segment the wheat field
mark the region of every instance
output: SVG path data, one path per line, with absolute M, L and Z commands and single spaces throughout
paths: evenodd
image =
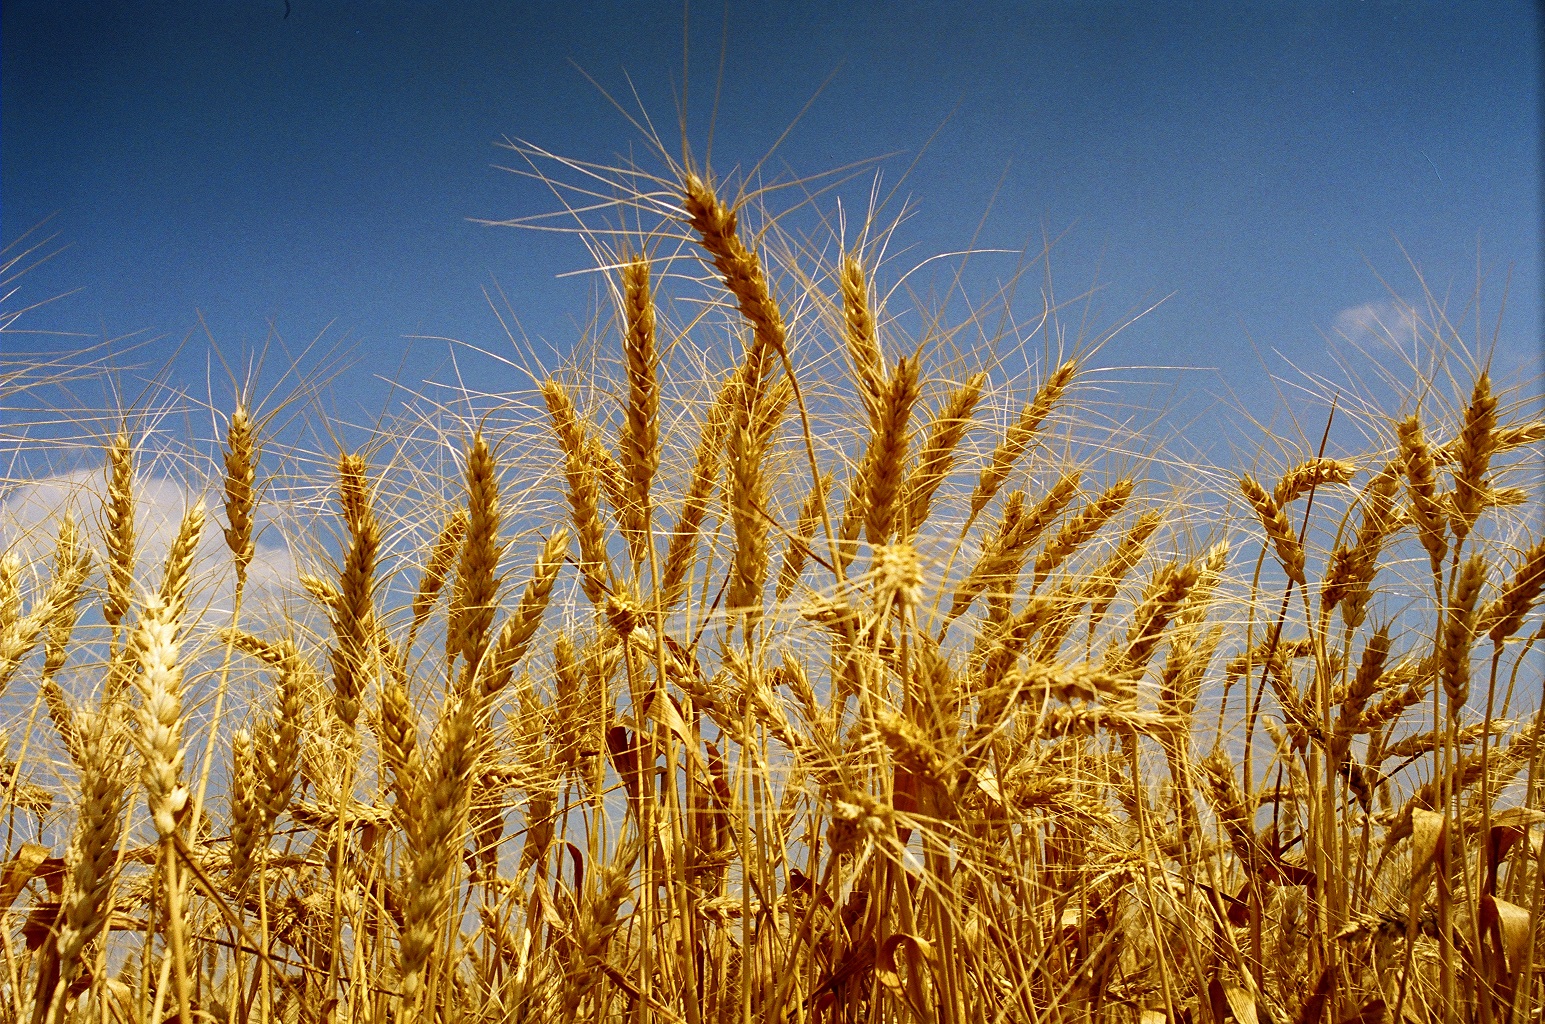
M 8 429 L 0 565 L 0 675 L 7 711 L 0 1021 L 19 1023 L 961 1021 L 1286 1024 L 1538 1020 L 1541 1009 L 1542 794 L 1540 453 L 1545 431 L 1527 387 L 1504 389 L 1441 314 L 1425 325 L 1443 370 L 1405 380 L 1396 407 L 1342 406 L 1368 443 L 1351 454 L 1265 435 L 1244 469 L 1208 471 L 1201 498 L 1090 383 L 1097 346 L 1068 339 L 1050 303 L 1027 320 L 945 319 L 892 282 L 884 229 L 811 238 L 783 231 L 765 195 L 676 163 L 650 178 L 574 166 L 621 226 L 587 229 L 603 303 L 581 355 L 513 394 L 406 404 L 349 446 L 304 445 L 278 428 L 297 404 L 240 385 L 202 413 L 219 435 L 208 439 L 156 401 L 79 421 L 70 441 Z M 107 366 L 0 364 L 0 403 Z M 188 499 L 164 523 L 168 478 Z

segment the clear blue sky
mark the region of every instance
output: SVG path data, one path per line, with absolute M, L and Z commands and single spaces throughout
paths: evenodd
M 1541 334 L 1540 39 L 1533 3 L 984 3 L 950 14 L 940 4 L 730 3 L 715 164 L 754 163 L 830 77 L 778 155 L 800 175 L 899 150 L 888 180 L 939 130 L 906 186 L 919 211 L 900 236 L 917 255 L 963 247 L 991 203 L 980 245 L 1018 248 L 1069 228 L 1054 261 L 1064 291 L 1106 282 L 1105 323 L 1147 299 L 1174 296 L 1104 352 L 1105 361 L 1221 367 L 1223 385 L 1243 390 L 1259 380 L 1258 352 L 1312 361 L 1346 311 L 1388 298 L 1376 274 L 1415 294 L 1397 239 L 1439 289 L 1469 293 L 1478 264 L 1497 281 L 1513 268 L 1502 360 L 1512 366 L 1538 356 Z M 22 282 L 26 299 L 80 289 L 31 318 L 32 327 L 164 338 L 153 351 L 171 351 L 204 318 L 226 351 L 261 342 L 271 321 L 293 346 L 329 329 L 360 346 L 344 394 L 372 409 L 384 395 L 369 375 L 396 372 L 410 335 L 449 336 L 489 348 L 505 344 L 483 289 L 500 286 L 541 351 L 566 349 L 587 309 L 588 285 L 556 276 L 590 264 L 576 240 L 473 224 L 553 210 L 550 193 L 494 167 L 510 158 L 495 142 L 514 135 L 575 158 L 604 159 L 637 147 L 638 136 L 575 67 L 620 96 L 634 83 L 647 110 L 670 126 L 682 77 L 683 17 L 689 22 L 692 129 L 706 137 L 724 9 L 635 3 L 363 3 L 286 0 L 139 2 L 5 0 L 3 29 L 3 238 L 8 241 L 47 216 L 65 251 Z M 416 342 L 402 375 L 411 385 L 442 363 L 446 346 Z M 202 341 L 183 350 L 187 373 L 203 378 Z

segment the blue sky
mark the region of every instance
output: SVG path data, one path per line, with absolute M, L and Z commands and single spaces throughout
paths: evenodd
M 1540 36 L 1536 6 L 1528 3 L 976 4 L 964 18 L 937 5 L 796 3 L 682 6 L 632 3 L 424 4 L 289 0 L 185 3 L 7 0 L 3 9 L 0 235 L 7 242 L 45 218 L 64 251 L 22 280 L 26 300 L 75 291 L 27 320 L 34 328 L 156 339 L 141 355 L 175 358 L 170 375 L 202 379 L 207 361 L 198 314 L 227 354 L 261 343 L 271 325 L 295 348 L 319 334 L 357 346 L 340 397 L 371 411 L 386 399 L 379 373 L 413 384 L 444 369 L 445 343 L 406 340 L 409 335 L 452 337 L 490 350 L 508 345 L 483 293 L 501 288 L 543 358 L 571 346 L 590 299 L 585 252 L 575 239 L 474 224 L 553 210 L 552 194 L 494 166 L 511 160 L 495 143 L 511 135 L 576 158 L 606 160 L 639 147 L 639 136 L 584 75 L 622 98 L 632 89 L 672 135 L 687 38 L 690 129 L 699 148 L 713 120 L 715 165 L 754 164 L 808 103 L 772 167 L 803 175 L 894 152 L 881 169 L 893 183 L 928 142 L 904 189 L 917 211 L 899 235 L 911 258 L 964 247 L 988 212 L 977 245 L 1018 249 L 1055 234 L 1054 279 L 1065 294 L 1104 284 L 1097 322 L 1106 326 L 1159 297 L 1167 301 L 1101 352 L 1103 362 L 1217 368 L 1187 379 L 1269 405 L 1260 370 L 1320 359 L 1326 335 L 1390 298 L 1380 275 L 1407 298 L 1418 294 L 1405 254 L 1462 309 L 1480 268 L 1489 280 L 1483 306 L 1495 314 L 1504 276 L 1512 272 L 1499 361 L 1513 367 L 1538 358 L 1540 333 Z M 727 70 L 712 120 L 721 37 Z M 987 278 L 1014 268 L 985 258 L 974 265 Z

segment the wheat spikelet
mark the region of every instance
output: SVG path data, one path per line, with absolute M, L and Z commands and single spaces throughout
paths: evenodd
M 227 433 L 227 444 L 224 456 L 225 474 L 224 482 L 227 523 L 224 535 L 234 563 L 238 587 L 244 586 L 254 553 L 255 469 L 261 454 L 244 404 L 238 404 L 230 418 Z
M 683 207 L 690 225 L 697 233 L 704 248 L 712 257 L 724 285 L 735 297 L 741 316 L 753 327 L 753 339 L 743 363 L 743 382 L 751 395 L 759 395 L 774 356 L 784 356 L 787 352 L 786 328 L 758 257 L 744 245 L 737 232 L 737 214 L 720 202 L 710 184 L 695 174 L 687 173 L 682 181 Z
M 1545 586 L 1545 539 L 1541 539 L 1524 552 L 1519 568 L 1495 599 L 1486 603 L 1477 618 L 1476 635 L 1489 635 L 1493 643 L 1499 645 L 1518 631 L 1525 617 L 1533 607 Z
M 864 268 L 857 256 L 850 254 L 843 258 L 840 279 L 847 349 L 859 395 L 870 420 L 872 429 L 879 432 L 886 399 L 884 360 L 879 341 Z
M 297 581 L 312 599 L 322 608 L 332 614 L 336 612 L 342 599 L 342 592 L 337 584 L 330 580 L 313 573 L 302 572 L 297 575 Z
M 469 673 L 476 670 L 487 647 L 498 587 L 497 572 L 502 549 L 498 539 L 501 514 L 496 462 L 490 447 L 479 432 L 473 438 L 466 455 L 466 476 L 468 523 L 462 547 L 460 563 L 452 595 L 447 653 L 448 664 L 459 655 L 464 659 L 464 670 Z
M 132 600 L 132 576 L 135 557 L 135 517 L 133 491 L 134 457 L 129 434 L 121 429 L 107 450 L 108 493 L 103 506 L 103 522 L 108 565 L 107 591 L 104 598 L 103 617 L 111 627 L 118 627 Z
M 1239 487 L 1262 524 L 1289 579 L 1300 585 L 1305 585 L 1305 554 L 1285 512 L 1250 475 L 1239 478 Z
M 1068 520 L 1037 557 L 1033 567 L 1034 582 L 1031 586 L 1038 586 L 1082 545 L 1086 543 L 1109 521 L 1121 512 L 1134 491 L 1135 483 L 1132 479 L 1123 479 L 1112 485 L 1080 513 Z
M 1485 478 L 1496 447 L 1497 399 L 1491 390 L 1489 374 L 1482 372 L 1473 386 L 1472 397 L 1466 408 L 1461 434 L 1456 438 L 1452 526 L 1456 545 L 1461 545 L 1472 530 L 1481 512 L 1487 505 L 1488 490 Z
M 641 568 L 646 557 L 651 515 L 650 486 L 660 461 L 659 440 L 659 386 L 657 378 L 656 319 L 650 284 L 650 265 L 646 259 L 637 259 L 623 266 L 625 321 L 624 346 L 629 395 L 621 442 L 625 475 L 628 485 L 628 504 L 624 520 L 626 537 L 635 567 Z
M 1063 395 L 1077 370 L 1077 362 L 1070 360 L 1061 365 L 1047 378 L 1031 401 L 1026 405 L 993 452 L 988 465 L 983 469 L 970 499 L 971 514 L 969 518 L 974 519 L 999 490 L 1026 449 L 1042 422 Z
M 554 432 L 564 453 L 568 497 L 579 542 L 582 585 L 589 600 L 599 607 L 609 587 L 609 569 L 599 508 L 599 486 L 597 470 L 589 453 L 588 436 L 565 386 L 550 377 L 540 385 Z
M 1461 569 L 1444 621 L 1440 667 L 1440 677 L 1449 702 L 1450 715 L 1457 715 L 1468 699 L 1470 675 L 1470 651 L 1475 632 L 1475 605 L 1486 574 L 1486 564 L 1483 555 L 1476 554 L 1467 559 Z
M 1434 573 L 1438 571 L 1447 552 L 1447 540 L 1445 534 L 1445 516 L 1436 491 L 1436 463 L 1431 449 L 1427 442 L 1418 416 L 1414 414 L 1399 423 L 1397 428 L 1402 466 L 1406 475 L 1411 515 L 1416 524 L 1419 539 L 1428 554 Z
M 21 559 L 14 551 L 8 550 L 0 558 L 0 634 L 5 633 L 13 626 L 20 614 L 21 598 Z
M 911 538 L 928 520 L 934 495 L 950 474 L 957 449 L 971 423 L 972 415 L 988 375 L 979 371 L 953 390 L 932 419 L 915 467 L 907 481 L 905 500 L 907 504 L 906 517 L 902 527 L 904 538 Z
M 357 454 L 344 454 L 339 457 L 339 494 L 341 510 L 349 531 L 349 546 L 340 576 L 338 601 L 330 610 L 335 642 L 330 658 L 334 688 L 334 710 L 340 722 L 352 733 L 358 714 L 364 677 L 375 654 L 375 615 L 373 591 L 376 565 L 381 539 L 380 528 L 370 504 L 365 459 Z
M 886 544 L 894 527 L 898 501 L 902 494 L 907 441 L 907 426 L 911 411 L 920 395 L 917 360 L 905 358 L 898 361 L 893 377 L 877 404 L 874 419 L 876 427 L 866 456 L 863 487 L 865 514 L 865 527 L 870 545 L 875 546 Z

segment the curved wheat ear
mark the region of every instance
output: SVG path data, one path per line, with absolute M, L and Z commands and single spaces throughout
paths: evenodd
M 403 645 L 401 658 L 405 660 L 423 623 L 427 618 L 444 586 L 453 564 L 461 550 L 470 517 L 465 509 L 456 508 L 447 518 L 431 550 L 430 557 L 422 573 L 411 607 L 411 620 L 407 637 Z
M 704 423 L 694 459 L 694 465 L 678 521 L 669 540 L 661 589 L 663 609 L 669 609 L 686 593 L 690 573 L 695 557 L 698 537 L 719 472 L 721 450 L 724 446 L 725 432 L 740 385 L 740 377 L 738 371 L 728 375 L 722 383 Z
M 629 389 L 629 397 L 621 441 L 623 464 L 628 492 L 623 519 L 625 536 L 636 571 L 640 571 L 647 557 L 651 513 L 650 487 L 660 461 L 659 442 L 659 386 L 657 378 L 656 319 L 650 283 L 650 264 L 641 258 L 626 264 L 622 270 L 625 318 L 624 348 Z
M 1148 662 L 1165 628 L 1201 578 L 1201 570 L 1194 562 L 1178 567 L 1168 564 L 1156 573 L 1144 598 L 1136 610 L 1124 645 L 1112 649 L 1105 658 L 1104 669 L 1115 677 L 1141 672 Z
M 171 607 L 160 594 L 150 595 L 141 613 L 134 646 L 139 656 L 139 671 L 133 680 L 143 699 L 135 715 L 140 730 L 132 738 L 143 759 L 142 777 L 152 818 L 159 835 L 171 838 L 190 795 L 181 777 L 183 761 L 181 688 L 182 677 L 177 636 L 179 621 L 173 616 Z
M 1355 543 L 1350 547 L 1339 547 L 1333 552 L 1330 565 L 1321 586 L 1322 607 L 1328 610 L 1339 606 L 1344 622 L 1350 630 L 1361 626 L 1365 618 L 1378 556 L 1385 540 L 1395 529 L 1394 499 L 1399 483 L 1399 465 L 1392 463 L 1383 468 L 1365 487 L 1362 497 L 1362 515 Z
M 132 598 L 132 577 L 135 554 L 135 515 L 133 494 L 134 458 L 130 435 L 120 430 L 107 450 L 108 492 L 103 508 L 104 538 L 108 555 L 107 591 L 103 606 L 103 616 L 107 623 L 116 629 L 130 606 Z
M 683 180 L 683 207 L 691 226 L 698 235 L 704 248 L 712 257 L 725 287 L 735 296 L 740 313 L 753 329 L 752 344 L 745 358 L 744 382 L 753 395 L 759 394 L 773 357 L 787 354 L 786 327 L 758 257 L 745 246 L 737 232 L 737 214 L 719 201 L 711 184 L 691 172 Z
M 466 478 L 468 508 L 467 527 L 451 602 L 447 655 L 448 668 L 458 654 L 464 659 L 464 672 L 475 672 L 487 648 L 489 631 L 494 617 L 498 583 L 497 570 L 501 552 L 498 536 L 501 514 L 496 461 L 486 440 L 478 432 L 467 451 Z
M 360 709 L 360 695 L 367 668 L 375 654 L 375 617 L 373 599 L 374 576 L 381 538 L 379 525 L 370 504 L 365 458 L 357 454 L 343 454 L 339 460 L 339 495 L 341 510 L 350 534 L 349 547 L 340 577 L 338 602 L 330 609 L 336 643 L 330 657 L 334 680 L 334 711 L 347 729 L 352 731 Z
M 1066 508 L 1077 494 L 1081 473 L 1075 470 L 1062 475 L 1037 505 L 1026 514 L 1023 510 L 1023 492 L 1013 491 L 1005 507 L 999 530 L 965 580 L 956 590 L 947 620 L 951 621 L 966 611 L 974 600 L 985 590 L 997 595 L 1009 594 L 1028 556 L 1028 550 L 1045 530 Z
M 554 432 L 564 453 L 568 497 L 579 542 L 581 579 L 584 591 L 591 602 L 599 606 L 608 590 L 610 573 L 599 509 L 599 485 L 596 467 L 590 452 L 586 430 L 565 387 L 555 379 L 550 378 L 540 384 Z
M 1068 520 L 1037 557 L 1033 568 L 1034 586 L 1038 586 L 1080 547 L 1091 539 L 1110 520 L 1120 513 L 1133 493 L 1136 484 L 1130 479 L 1123 479 L 1111 486 L 1081 512 Z
M 1481 512 L 1488 505 L 1489 493 L 1485 479 L 1496 447 L 1497 399 L 1491 390 L 1489 374 L 1481 373 L 1475 383 L 1471 399 L 1466 408 L 1463 426 L 1456 441 L 1452 525 L 1456 545 L 1462 544 L 1475 525 Z
M 225 508 L 228 524 L 223 533 L 233 557 L 238 588 L 244 586 L 254 554 L 255 471 L 260 452 L 245 405 L 238 404 L 230 418 L 227 434 L 227 447 L 224 455 L 225 475 Z
M 1320 457 L 1315 457 L 1304 461 L 1290 468 L 1279 480 L 1272 493 L 1273 500 L 1279 508 L 1285 508 L 1293 501 L 1326 483 L 1346 484 L 1355 473 L 1355 466 L 1349 461 Z
M 1091 573 L 1080 594 L 1081 600 L 1089 602 L 1089 631 L 1091 635 L 1100 625 L 1127 574 L 1144 556 L 1149 541 L 1163 521 L 1163 514 L 1156 511 L 1148 511 L 1141 514 L 1108 558 Z
M 881 418 L 886 402 L 886 395 L 884 363 L 863 266 L 856 256 L 849 255 L 844 258 L 840 277 L 846 341 L 854 377 L 864 407 L 876 432 L 881 429 Z
M 877 547 L 887 543 L 894 528 L 898 502 L 902 494 L 908 435 L 908 423 L 912 409 L 920 396 L 918 359 L 903 358 L 897 363 L 893 377 L 884 391 L 876 410 L 875 429 L 866 457 L 863 488 L 866 532 L 871 545 Z
M 1486 574 L 1485 558 L 1477 553 L 1467 559 L 1462 566 L 1444 622 L 1442 651 L 1439 669 L 1451 716 L 1457 716 L 1468 699 L 1470 676 L 1470 651 L 1475 632 L 1475 605 Z
M 1306 583 L 1305 570 L 1305 554 L 1285 512 L 1253 477 L 1244 476 L 1239 479 L 1240 490 L 1251 506 L 1264 528 L 1289 579 L 1301 586 Z
M 1397 429 L 1402 465 L 1406 475 L 1411 516 L 1416 525 L 1419 539 L 1428 554 L 1434 573 L 1439 571 L 1447 551 L 1445 531 L 1446 517 L 1436 491 L 1436 465 L 1433 453 L 1427 442 L 1418 416 L 1414 414 L 1398 424 Z
M 1525 617 L 1532 608 L 1545 588 L 1545 539 L 1541 539 L 1527 550 L 1517 571 L 1499 595 L 1485 605 L 1477 620 L 1476 633 L 1488 635 L 1494 644 L 1499 645 L 1518 631 Z
M 953 390 L 933 418 L 929 426 L 927 436 L 906 486 L 906 517 L 902 527 L 903 536 L 910 538 L 927 522 L 934 495 L 948 477 L 954 461 L 956 450 L 971 424 L 972 415 L 988 376 L 985 372 L 978 371 Z
M 111 911 L 108 899 L 114 873 L 122 827 L 126 783 L 122 765 L 123 733 L 107 713 L 89 715 L 81 730 L 78 818 L 65 858 L 65 889 L 55 941 L 61 974 L 53 997 L 56 1003 L 69 991 L 81 971 L 85 949 L 106 925 Z
M 970 522 L 974 519 L 999 490 L 1026 449 L 1042 422 L 1063 395 L 1076 372 L 1076 361 L 1070 360 L 1061 365 L 1048 377 L 1032 400 L 1024 407 L 1015 423 L 1009 427 L 980 476 L 970 500 Z
M 61 616 L 75 617 L 75 605 L 88 565 L 79 549 L 77 531 L 72 518 L 67 517 L 61 522 L 56 550 L 56 571 L 46 590 L 36 598 L 25 616 L 13 614 L 10 622 L 0 633 L 0 694 L 4 691 L 22 661 L 35 647 L 41 638 L 52 637 L 55 624 Z M 46 661 L 56 663 L 56 668 L 63 665 L 63 651 L 46 653 Z M 44 642 L 52 645 L 53 639 Z
M 192 569 L 206 517 L 202 502 L 198 502 L 184 513 L 176 536 L 169 551 L 159 595 L 173 621 L 181 621 L 185 614 Z
M 570 534 L 560 526 L 546 541 L 534 567 L 532 577 L 519 606 L 506 622 L 479 671 L 481 699 L 485 705 L 507 686 L 516 666 L 525 655 L 545 611 L 557 576 L 568 556 Z

